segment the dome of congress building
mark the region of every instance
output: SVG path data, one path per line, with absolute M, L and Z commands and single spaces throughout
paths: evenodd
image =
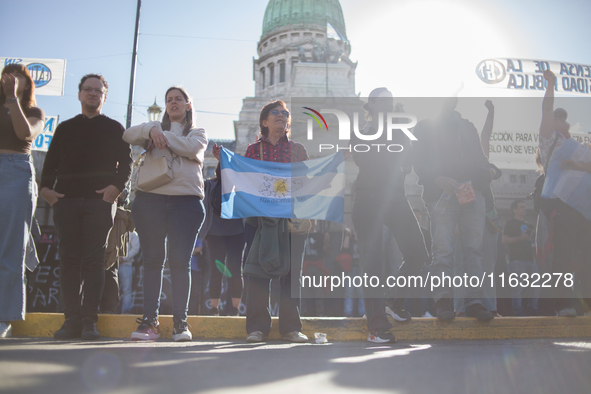
M 270 0 L 266 8 L 263 20 L 262 37 L 279 32 L 279 31 L 292 29 L 296 26 L 300 28 L 316 27 L 324 30 L 327 20 L 342 35 L 346 38 L 346 32 L 345 23 L 341 6 L 338 0 Z
M 256 55 L 253 59 L 254 96 L 244 98 L 239 120 L 234 122 L 237 152 L 244 152 L 247 146 L 257 139 L 259 131 L 258 119 L 261 108 L 270 101 L 280 99 L 290 104 L 291 97 L 357 97 L 355 90 L 355 70 L 358 64 L 350 59 L 351 45 L 347 38 L 343 11 L 338 0 L 269 0 L 262 20 L 262 34 L 256 48 Z M 327 21 L 334 29 L 338 37 L 333 33 L 328 38 Z

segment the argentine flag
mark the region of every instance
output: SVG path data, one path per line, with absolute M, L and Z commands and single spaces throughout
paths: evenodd
M 327 220 L 342 223 L 344 210 L 345 168 L 344 156 L 342 152 L 323 158 L 294 163 L 280 163 L 256 160 L 240 156 L 222 147 L 220 155 L 222 183 L 222 218 L 228 219 L 250 217 L 267 217 Z
M 327 34 L 327 38 L 329 39 L 333 39 L 343 41 L 348 43 L 348 40 L 343 36 L 333 27 L 331 23 L 327 22 L 327 26 L 326 28 Z
M 591 162 L 591 149 L 587 146 L 579 143 L 575 139 L 571 138 L 566 140 L 556 151 L 548 167 L 542 194 L 542 198 L 558 198 L 578 211 L 588 220 L 591 220 L 591 176 L 588 172 L 575 170 L 560 170 L 560 163 L 565 160 L 570 159 L 576 161 Z

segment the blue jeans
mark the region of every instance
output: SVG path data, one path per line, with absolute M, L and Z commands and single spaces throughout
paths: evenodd
M 520 286 L 526 282 L 519 277 L 522 274 L 526 274 L 530 284 L 535 280 L 531 275 L 539 273 L 535 261 L 526 261 L 514 260 L 509 262 L 509 273 L 518 275 L 518 286 L 511 287 L 511 293 L 513 314 L 516 316 L 537 315 L 538 307 L 538 301 L 540 293 L 540 287 L 524 287 Z M 525 297 L 528 310 L 524 309 L 523 301 Z M 541 280 L 538 285 L 542 282 Z
M 171 196 L 137 191 L 132 208 L 132 215 L 139 236 L 144 268 L 144 318 L 158 318 L 164 264 L 167 260 L 171 274 L 173 310 L 173 317 L 175 321 L 185 321 L 187 317 L 189 294 L 191 286 L 190 263 L 194 244 L 205 217 L 205 209 L 200 197 L 188 195 L 182 196 Z
M 486 223 L 484 229 L 484 234 L 482 247 L 483 263 L 483 270 L 487 276 L 491 273 L 495 273 L 495 269 L 497 254 L 497 244 L 499 233 L 491 233 Z M 497 311 L 496 289 L 493 281 L 493 287 L 488 277 L 482 287 L 484 292 L 484 301 L 483 306 L 490 311 Z M 456 239 L 454 246 L 456 248 L 454 251 L 455 275 L 463 275 L 465 268 L 459 240 Z M 465 288 L 456 288 L 454 292 L 454 304 L 456 312 L 465 312 L 464 298 L 465 292 Z
M 491 233 L 487 223 L 485 225 L 483 243 L 482 251 L 483 257 L 483 270 L 488 275 L 492 272 L 494 275 L 495 269 L 497 257 L 497 250 L 498 240 L 500 233 Z M 493 281 L 493 285 L 492 287 L 489 279 L 483 286 L 484 292 L 484 307 L 490 311 L 497 311 L 497 305 L 496 288 Z
M 360 317 L 365 314 L 365 310 L 363 300 L 363 289 L 360 287 L 354 287 L 351 283 L 350 287 L 348 282 L 344 290 L 344 308 L 343 312 L 345 316 L 350 317 Z M 351 277 L 364 275 L 359 266 L 353 266 L 349 274 Z M 357 300 L 357 311 L 354 311 L 354 301 L 355 297 Z
M 133 296 L 132 292 L 133 274 L 133 265 L 130 261 L 130 263 L 123 263 L 119 265 L 119 283 L 121 291 L 121 313 L 125 314 L 130 313 L 133 307 Z
M 116 204 L 110 204 L 100 199 L 68 198 L 61 198 L 53 206 L 53 217 L 57 232 L 58 244 L 58 250 L 60 258 L 60 289 L 64 302 L 64 312 L 65 318 L 86 318 L 96 322 L 98 318 L 98 310 L 103 290 L 105 278 L 105 255 L 108 234 L 113 225 L 116 208 Z M 81 285 L 84 281 L 84 297 L 81 303 Z
M 26 303 L 25 298 L 26 291 L 25 280 L 25 259 L 27 243 L 29 239 L 33 213 L 37 198 L 37 186 L 35 180 L 35 172 L 30 156 L 26 154 L 0 154 L 0 321 L 24 320 Z
M 469 277 L 476 276 L 481 280 L 483 272 L 483 257 L 482 252 L 483 234 L 485 223 L 485 203 L 483 195 L 479 192 L 475 192 L 477 198 L 471 203 L 460 205 L 456 197 L 451 195 L 443 212 L 435 210 L 437 202 L 427 203 L 432 225 L 432 237 L 433 241 L 432 248 L 433 260 L 431 268 L 431 276 L 444 277 L 454 277 L 454 251 L 455 227 L 459 227 L 459 241 L 465 266 L 465 272 Z M 483 288 L 468 286 L 465 290 L 465 307 L 478 303 L 483 305 Z M 435 302 L 444 297 L 453 297 L 453 291 L 448 280 L 442 280 L 441 286 L 434 289 L 433 298 Z

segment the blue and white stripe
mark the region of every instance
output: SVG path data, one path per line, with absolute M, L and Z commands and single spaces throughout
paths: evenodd
M 559 198 L 567 204 L 579 211 L 587 220 L 591 220 L 591 176 L 588 172 L 575 170 L 560 170 L 560 164 L 565 160 L 570 160 L 586 162 L 591 162 L 591 150 L 588 146 L 581 144 L 574 139 L 567 139 L 556 151 L 548 167 L 542 194 L 542 198 Z
M 256 160 L 242 157 L 222 148 L 221 153 L 222 193 L 222 218 L 238 218 L 263 216 L 267 217 L 329 220 L 342 223 L 344 207 L 345 171 L 344 156 L 342 152 L 323 158 L 294 163 L 279 163 Z

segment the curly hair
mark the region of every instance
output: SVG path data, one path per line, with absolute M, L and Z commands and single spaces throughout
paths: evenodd
M 94 78 L 99 79 L 102 83 L 105 89 L 105 94 L 107 94 L 108 90 L 108 84 L 107 82 L 101 74 L 97 74 L 91 73 L 92 74 L 87 74 L 83 76 L 79 84 L 79 93 L 82 89 L 83 84 L 87 79 L 92 78 Z

